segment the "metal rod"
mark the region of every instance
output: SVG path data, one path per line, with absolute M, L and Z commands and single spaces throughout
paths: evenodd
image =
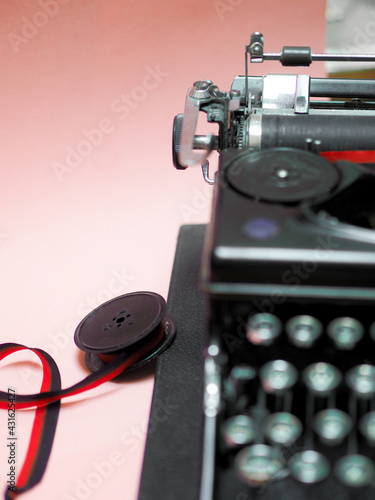
M 209 500 L 213 499 L 214 484 L 215 464 L 214 456 L 216 433 L 216 417 L 205 416 L 203 444 L 202 474 L 200 488 L 200 500 Z
M 315 398 L 313 394 L 308 390 L 307 395 L 306 407 L 305 416 L 305 428 L 304 445 L 305 449 L 309 450 L 313 450 L 313 428 L 312 423 L 314 411 L 315 402 Z
M 321 61 L 340 61 L 361 62 L 371 62 L 375 61 L 375 56 L 370 54 L 335 54 L 319 53 L 317 54 L 312 54 L 312 60 Z
M 327 53 L 316 53 L 311 55 L 312 61 L 337 61 L 360 62 L 375 62 L 375 55 L 367 54 L 349 54 Z M 263 60 L 280 60 L 281 56 L 281 52 L 277 53 L 263 53 Z
M 245 82 L 245 100 L 246 110 L 248 106 L 248 60 L 247 51 L 245 51 L 245 77 L 246 75 Z
M 194 136 L 193 145 L 193 149 L 200 150 L 205 150 L 207 147 L 207 137 L 209 136 L 203 135 L 196 135 Z M 219 146 L 219 137 L 215 135 L 213 136 L 212 137 L 212 149 L 217 150 Z
M 353 422 L 353 426 L 351 431 L 348 437 L 348 455 L 356 454 L 358 449 L 357 434 L 357 399 L 353 393 L 351 393 L 348 406 L 349 408 L 349 414 Z
M 255 444 L 263 444 L 264 442 L 263 421 L 267 412 L 267 406 L 266 402 L 267 396 L 264 390 L 260 384 L 258 389 L 256 406 L 253 407 L 254 413 L 253 411 L 253 416 L 255 421 L 255 425 L 257 430 L 257 434 L 255 438 Z
M 328 396 L 327 407 L 330 408 L 335 408 L 336 404 L 336 394 L 333 392 Z
M 293 398 L 293 394 L 291 390 L 287 390 L 285 393 L 284 398 L 284 403 L 283 412 L 291 413 L 292 403 Z

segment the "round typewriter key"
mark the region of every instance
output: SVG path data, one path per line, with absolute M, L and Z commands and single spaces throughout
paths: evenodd
M 260 377 L 262 386 L 267 393 L 280 394 L 290 388 L 296 383 L 298 376 L 297 369 L 291 364 L 283 360 L 277 360 L 266 363 L 260 370 Z
M 330 465 L 327 459 L 321 454 L 312 450 L 307 450 L 297 454 L 289 461 L 289 467 L 292 477 L 296 479 L 296 480 L 305 484 L 313 484 L 324 480 L 330 474 Z
M 341 444 L 345 437 L 348 435 L 352 428 L 352 420 L 350 416 L 342 411 L 337 409 L 328 409 L 322 411 L 315 415 L 313 424 L 315 432 L 317 433 L 322 443 L 327 445 L 334 446 Z
M 356 344 L 363 336 L 364 330 L 362 324 L 357 320 L 353 318 L 347 317 L 342 317 L 336 319 L 332 321 L 328 324 L 328 335 L 332 340 L 336 347 L 337 348 L 343 350 L 350 350 L 354 348 Z
M 320 336 L 322 332 L 322 324 L 315 318 L 311 316 L 307 315 L 302 315 L 293 317 L 287 321 L 286 326 L 286 331 L 290 342 L 298 347 L 305 348 L 310 348 Z
M 375 411 L 373 411 L 363 415 L 360 420 L 358 426 L 361 433 L 365 438 L 367 442 L 370 446 L 375 446 Z
M 285 463 L 284 459 L 280 451 L 278 449 L 265 445 L 259 444 L 247 447 L 241 450 L 237 455 L 235 461 L 235 466 L 239 476 L 251 486 L 260 486 L 270 481 L 284 477 Z
M 335 474 L 339 481 L 345 485 L 351 487 L 361 487 L 369 485 L 374 481 L 375 473 L 375 468 L 373 462 L 368 458 L 362 455 L 354 454 L 352 455 L 348 455 L 341 458 L 336 462 L 334 469 Z
M 264 431 L 266 436 L 272 443 L 282 445 L 289 446 L 295 442 L 301 434 L 303 429 L 302 424 L 298 418 L 290 413 L 284 412 L 280 412 L 269 415 L 266 419 Z
M 280 335 L 282 330 L 282 326 L 281 322 L 275 315 L 267 313 L 259 313 L 250 317 L 247 323 L 247 338 L 252 344 L 259 345 L 263 345 L 267 346 L 272 344 L 276 338 Z
M 338 386 L 341 382 L 342 376 L 339 370 L 332 365 L 324 362 L 320 362 L 309 365 L 303 372 L 303 380 L 308 389 L 314 394 L 318 396 L 326 396 L 332 393 Z
M 363 399 L 369 399 L 374 396 L 375 392 L 375 366 L 367 364 L 362 364 L 354 367 L 347 372 L 345 378 L 346 382 L 349 387 L 358 398 Z
M 223 422 L 221 429 L 222 436 L 224 441 L 229 448 L 236 448 L 241 446 L 250 444 L 254 440 L 255 434 L 255 425 L 254 420 L 250 417 L 246 415 L 237 415 L 230 418 Z

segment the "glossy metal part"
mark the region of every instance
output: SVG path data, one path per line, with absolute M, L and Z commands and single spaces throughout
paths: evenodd
M 327 459 L 321 454 L 312 450 L 307 450 L 293 456 L 289 463 L 290 474 L 298 481 L 305 484 L 311 484 L 319 482 L 325 479 L 330 474 L 330 465 Z
M 293 444 L 298 438 L 301 435 L 303 428 L 301 421 L 293 414 L 285 412 L 280 412 L 269 415 L 266 419 L 264 429 L 266 437 L 274 444 L 289 446 Z
M 306 114 L 309 112 L 310 96 L 310 75 L 297 75 L 297 83 L 296 88 L 294 108 L 294 112 L 300 114 Z
M 254 63 L 259 62 L 263 62 L 263 47 L 264 41 L 263 34 L 259 32 L 255 32 L 251 34 L 250 43 L 248 47 L 247 45 L 247 49 L 250 55 L 250 60 Z
M 208 184 L 213 185 L 215 182 L 215 180 L 209 177 L 209 164 L 208 160 L 204 160 L 202 163 L 201 167 L 204 179 Z
M 288 389 L 292 387 L 296 383 L 298 376 L 298 371 L 292 364 L 287 362 L 284 360 L 274 360 L 276 361 L 271 361 L 262 366 L 260 370 L 260 377 L 262 386 L 267 393 L 280 394 L 284 393 Z
M 367 457 L 362 455 L 354 454 L 352 455 L 348 455 L 341 458 L 337 461 L 334 467 L 334 472 L 339 481 L 345 485 L 351 487 L 361 487 L 369 485 L 374 481 L 375 473 L 375 468 L 373 462 Z
M 211 135 L 206 136 L 203 144 L 203 137 L 201 146 L 203 150 L 203 153 L 198 153 L 194 152 L 194 146 L 195 134 L 201 102 L 204 102 L 210 99 L 209 89 L 212 84 L 211 80 L 205 80 L 203 81 L 195 82 L 193 86 L 189 89 L 186 97 L 184 114 L 180 139 L 179 156 L 179 163 L 184 166 L 192 165 L 203 162 L 214 147 L 216 139 Z
M 357 320 L 353 318 L 349 317 L 341 317 L 337 318 L 329 323 L 327 332 L 329 337 L 331 338 L 336 348 L 343 350 L 349 350 L 353 349 L 359 340 L 363 337 L 364 331 L 363 325 Z
M 275 110 L 286 109 L 293 109 L 296 97 L 297 75 L 290 75 L 271 74 L 264 76 L 263 83 L 263 100 L 262 98 L 263 109 Z
M 214 83 L 210 80 L 202 80 L 194 82 L 192 89 L 191 87 L 190 95 L 192 98 L 201 100 L 210 98 L 210 86 Z
M 340 445 L 351 430 L 353 425 L 351 417 L 346 413 L 338 409 L 326 409 L 315 415 L 313 424 L 315 432 L 317 433 L 322 443 L 326 445 L 333 446 Z
M 359 422 L 358 427 L 361 433 L 365 438 L 367 442 L 370 446 L 375 446 L 375 411 L 367 413 L 362 416 Z
M 271 345 L 280 335 L 282 331 L 282 323 L 275 315 L 267 313 L 259 313 L 250 317 L 247 323 L 247 329 L 246 334 L 247 338 L 252 344 L 259 345 Z
M 284 477 L 285 463 L 284 459 L 280 451 L 276 448 L 261 444 L 257 444 L 242 449 L 237 455 L 235 461 L 235 467 L 240 477 L 251 486 L 260 486 L 271 481 Z
M 346 383 L 353 392 L 355 396 L 361 399 L 369 399 L 375 395 L 375 366 L 368 364 L 362 364 L 354 367 L 347 372 L 345 376 Z
M 215 459 L 212 450 L 214 450 L 216 445 L 217 427 L 217 415 L 221 406 L 221 365 L 219 361 L 221 353 L 217 343 L 211 343 L 208 347 L 204 367 L 204 395 L 203 400 L 204 422 L 202 462 L 202 470 L 199 500 L 205 500 L 213 496 L 215 468 Z
M 290 342 L 298 347 L 305 348 L 310 348 L 316 341 L 320 337 L 323 328 L 321 322 L 315 318 L 311 316 L 307 315 L 299 315 L 301 316 L 296 316 L 289 319 L 286 324 L 286 331 Z
M 258 32 L 253 32 L 250 39 L 250 44 L 246 46 L 247 51 L 250 55 L 250 61 L 253 63 L 259 63 L 268 60 L 281 60 L 284 49 L 280 52 L 264 52 L 264 38 L 262 33 Z M 357 62 L 375 62 L 375 57 L 373 54 L 363 54 L 341 53 L 311 53 L 310 57 L 311 61 L 334 61 Z M 297 50 L 300 47 L 296 47 Z
M 255 425 L 254 420 L 250 417 L 246 415 L 238 415 L 231 417 L 224 421 L 221 427 L 221 433 L 224 441 L 229 448 L 237 448 L 244 445 L 247 445 L 253 442 L 255 435 Z
M 333 392 L 341 382 L 342 378 L 341 372 L 331 364 L 323 362 L 320 362 L 309 365 L 303 372 L 302 377 L 305 384 L 312 393 L 318 396 L 327 396 L 333 393 Z

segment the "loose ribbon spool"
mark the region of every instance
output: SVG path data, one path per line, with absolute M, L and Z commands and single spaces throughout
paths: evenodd
M 58 366 L 50 355 L 41 349 L 31 348 L 15 343 L 0 344 L 0 361 L 12 353 L 23 350 L 29 350 L 37 355 L 42 363 L 43 375 L 40 393 L 31 395 L 16 395 L 14 403 L 16 409 L 36 407 L 35 415 L 29 445 L 23 466 L 12 489 L 6 488 L 5 499 L 10 500 L 19 494 L 28 490 L 40 482 L 46 468 L 52 447 L 60 409 L 60 403 L 62 398 L 82 393 L 115 378 L 126 370 L 136 369 L 160 355 L 173 341 L 176 330 L 173 319 L 165 313 L 166 307 L 165 300 L 158 294 L 151 292 L 135 292 L 118 297 L 103 304 L 87 315 L 78 326 L 74 335 L 75 344 L 85 352 L 85 363 L 92 373 L 80 382 L 66 389 L 61 389 L 61 379 Z M 9 409 L 8 393 L 0 391 L 0 408 Z

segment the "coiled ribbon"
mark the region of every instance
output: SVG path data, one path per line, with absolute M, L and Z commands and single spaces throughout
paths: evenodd
M 13 500 L 17 495 L 30 489 L 40 482 L 45 471 L 51 451 L 57 425 L 62 398 L 79 394 L 94 388 L 114 378 L 146 355 L 156 347 L 160 341 L 160 335 L 155 335 L 147 342 L 134 349 L 128 349 L 121 351 L 107 364 L 98 372 L 92 373 L 80 382 L 66 389 L 61 389 L 61 376 L 57 365 L 51 356 L 43 350 L 36 348 L 30 348 L 21 344 L 11 343 L 0 344 L 0 361 L 13 353 L 24 350 L 28 350 L 34 353 L 41 360 L 43 373 L 40 393 L 31 395 L 15 395 L 15 410 L 36 407 L 30 439 L 25 460 L 16 480 L 14 488 L 7 487 L 5 494 L 5 500 Z M 7 392 L 0 391 L 0 408 L 8 409 L 9 400 Z

